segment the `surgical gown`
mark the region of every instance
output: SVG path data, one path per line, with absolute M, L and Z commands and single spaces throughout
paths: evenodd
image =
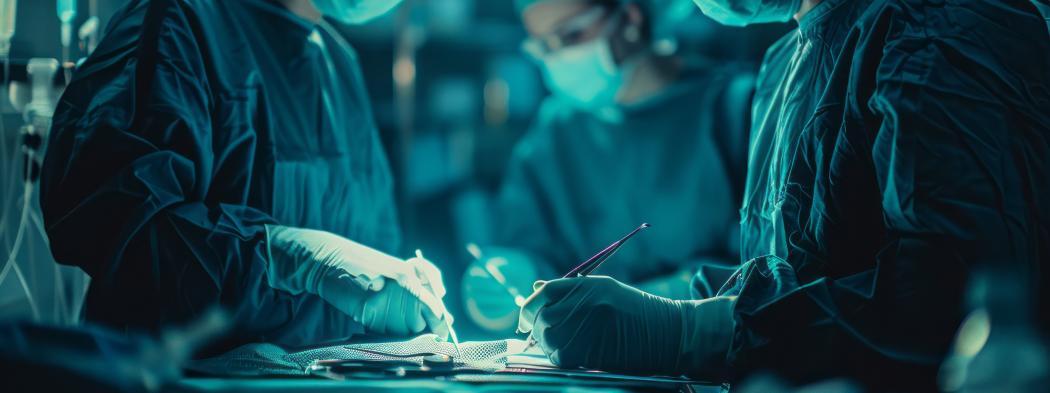
M 497 244 L 522 252 L 540 266 L 541 278 L 563 274 L 646 221 L 653 226 L 619 250 L 615 257 L 597 272 L 636 283 L 672 274 L 690 264 L 703 262 L 736 264 L 738 235 L 737 206 L 743 187 L 749 108 L 755 80 L 747 67 L 718 67 L 688 60 L 679 80 L 657 95 L 619 109 L 615 114 L 583 112 L 555 96 L 546 101 L 532 130 L 516 146 L 499 199 L 500 221 Z M 688 297 L 688 273 L 682 281 L 682 297 Z
M 742 211 L 742 257 L 746 262 L 721 290 L 722 294 L 739 296 L 734 337 L 728 359 L 739 377 L 757 369 L 771 369 L 799 381 L 843 375 L 856 378 L 878 390 L 933 391 L 937 366 L 950 345 L 964 311 L 963 296 L 970 271 L 981 266 L 1010 266 L 1031 279 L 1045 331 L 1050 295 L 1047 291 L 1050 253 L 1050 46 L 1045 23 L 1029 0 L 825 0 L 800 20 L 799 27 L 770 48 L 757 82 L 747 186 Z
M 237 323 L 220 347 L 263 341 L 297 345 L 347 338 L 362 327 L 315 295 L 286 293 L 267 286 L 267 247 L 264 223 L 326 230 L 392 254 L 399 242 L 390 175 L 353 50 L 340 35 L 298 17 L 271 0 L 158 0 L 132 2 L 114 16 L 97 51 L 80 67 L 57 107 L 42 176 L 41 201 L 53 254 L 58 262 L 79 266 L 93 278 L 85 306 L 87 319 L 121 330 L 152 330 L 189 319 L 216 305 L 226 309 Z

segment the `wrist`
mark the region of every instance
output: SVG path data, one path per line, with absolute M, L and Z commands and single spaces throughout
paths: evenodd
M 291 241 L 294 237 L 287 234 L 292 228 L 279 225 L 268 225 L 264 225 L 266 236 L 266 252 L 267 260 L 266 267 L 268 284 L 272 288 L 284 291 L 296 295 L 304 292 L 308 292 L 305 283 L 301 280 L 293 279 L 298 275 L 294 274 L 303 266 L 299 256 L 303 251 L 299 250 L 300 246 Z
M 689 314 L 682 309 L 687 308 L 687 302 L 676 300 L 641 292 L 642 296 L 646 299 L 642 304 L 624 305 L 629 308 L 643 310 L 636 320 L 640 330 L 631 332 L 644 340 L 631 346 L 635 350 L 623 352 L 631 354 L 624 360 L 625 366 L 613 371 L 626 371 L 665 375 L 680 375 L 679 370 L 683 368 L 682 359 L 687 350 L 683 345 L 687 334 L 685 317 Z
M 728 367 L 727 356 L 732 343 L 733 332 L 735 325 L 733 310 L 736 301 L 735 297 L 717 297 L 693 301 L 679 301 L 682 320 L 682 332 L 677 374 L 717 381 L 726 375 Z

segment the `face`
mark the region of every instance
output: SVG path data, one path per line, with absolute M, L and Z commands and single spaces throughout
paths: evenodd
M 522 16 L 525 27 L 531 37 L 540 40 L 551 50 L 556 50 L 566 46 L 570 46 L 587 42 L 600 36 L 607 18 L 582 18 L 599 7 L 586 0 L 550 0 L 537 3 L 526 9 Z
M 523 22 L 532 42 L 538 45 L 539 53 L 530 53 L 541 56 L 564 48 L 591 42 L 597 39 L 608 39 L 614 54 L 618 61 L 625 56 L 645 49 L 647 45 L 646 38 L 639 35 L 644 29 L 644 18 L 641 8 L 636 4 L 628 2 L 623 7 L 616 1 L 598 2 L 591 0 L 547 0 L 538 2 L 525 9 L 522 16 Z
M 603 110 L 617 105 L 618 95 L 631 74 L 632 65 L 638 63 L 625 60 L 644 49 L 637 24 L 641 17 L 633 3 L 624 8 L 620 3 L 609 1 L 602 2 L 579 0 L 547 0 L 536 3 L 524 10 L 522 17 L 530 38 L 523 43 L 522 49 L 540 65 L 544 73 L 545 81 L 554 94 L 563 98 L 580 109 L 590 111 Z

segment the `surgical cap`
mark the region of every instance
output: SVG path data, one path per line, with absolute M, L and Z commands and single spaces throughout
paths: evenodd
M 702 17 L 702 15 L 691 0 L 620 0 L 617 2 L 624 3 L 632 2 L 639 4 L 643 9 L 651 24 L 653 43 L 657 45 L 665 45 L 676 40 L 679 31 L 679 27 L 686 21 L 693 17 Z M 520 13 L 524 12 L 527 8 L 535 4 L 548 1 L 586 1 L 584 0 L 514 0 L 516 10 Z

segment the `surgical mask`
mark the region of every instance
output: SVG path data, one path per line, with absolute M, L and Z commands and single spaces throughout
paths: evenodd
M 584 43 L 563 48 L 540 57 L 546 83 L 553 93 L 568 100 L 576 107 L 592 112 L 615 106 L 617 94 L 625 83 L 627 76 L 631 74 L 637 61 L 628 59 L 619 64 L 615 61 L 608 38 L 615 24 L 611 23 L 603 36 Z M 618 13 L 613 17 L 619 17 Z
M 360 24 L 368 22 L 383 15 L 401 3 L 403 0 L 313 0 L 314 4 L 322 14 L 332 17 L 345 23 L 354 24 Z
M 801 8 L 801 0 L 693 0 L 703 13 L 714 20 L 726 25 L 735 26 L 744 26 L 752 24 L 775 22 L 784 22 L 790 20 Z
M 549 88 L 556 94 L 569 100 L 576 106 L 586 110 L 594 110 L 615 105 L 615 97 L 625 82 L 624 67 L 618 66 L 614 59 L 607 39 L 596 39 L 591 42 L 563 49 L 542 59 L 545 78 Z

